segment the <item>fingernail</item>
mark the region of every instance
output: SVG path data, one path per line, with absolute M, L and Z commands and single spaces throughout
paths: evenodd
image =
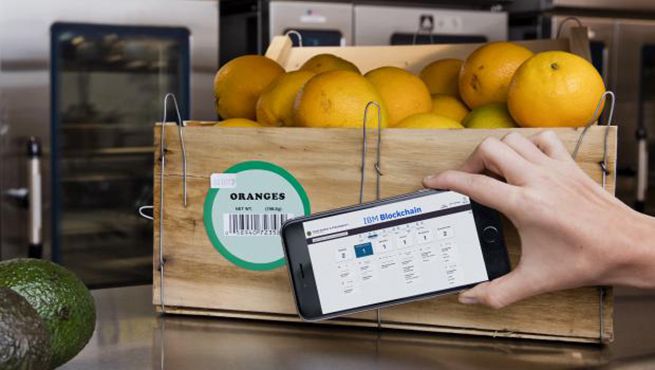
M 477 298 L 475 297 L 466 296 L 460 295 L 458 298 L 458 299 L 460 303 L 469 305 L 474 304 L 478 304 L 479 302 Z
M 428 175 L 430 176 L 426 176 L 423 180 L 424 184 L 426 182 L 429 182 L 435 178 L 435 176 L 433 175 Z

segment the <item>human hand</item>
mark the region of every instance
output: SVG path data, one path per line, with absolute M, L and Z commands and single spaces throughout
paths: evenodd
M 655 286 L 655 248 L 646 248 L 645 241 L 655 239 L 655 221 L 649 217 L 635 212 L 603 189 L 580 169 L 554 132 L 545 131 L 528 139 L 517 133 L 510 133 L 501 140 L 492 137 L 484 140 L 458 171 L 451 170 L 423 179 L 426 187 L 453 190 L 467 195 L 477 202 L 496 209 L 507 217 L 517 229 L 520 237 L 522 252 L 519 263 L 511 273 L 491 281 L 482 283 L 460 294 L 459 301 L 466 304 L 482 303 L 497 309 L 537 294 L 589 285 L 604 285 L 617 284 L 645 287 Z

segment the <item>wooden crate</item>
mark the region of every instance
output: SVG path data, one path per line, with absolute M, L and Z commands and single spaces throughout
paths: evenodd
M 359 198 L 362 134 L 360 129 L 262 128 L 231 128 L 209 127 L 199 122 L 188 122 L 183 134 L 187 152 L 188 205 L 184 207 L 182 200 L 182 163 L 177 128 L 171 124 L 155 126 L 154 217 L 154 239 L 153 302 L 160 311 L 163 295 L 166 313 L 219 316 L 298 322 L 286 268 L 278 268 L 271 271 L 253 271 L 237 267 L 217 252 L 208 238 L 203 221 L 203 205 L 208 192 L 210 174 L 221 172 L 239 162 L 254 160 L 271 162 L 289 171 L 304 187 L 314 212 L 357 203 Z M 386 328 L 579 342 L 610 342 L 613 337 L 612 310 L 612 290 L 608 287 L 589 287 L 541 295 L 500 310 L 462 305 L 452 296 L 393 307 L 381 311 L 381 327 Z M 426 131 L 422 130 L 385 129 L 382 133 L 381 156 L 381 195 L 385 197 L 418 190 L 425 175 L 458 167 L 484 138 L 491 136 L 501 138 L 512 130 L 527 136 L 537 133 L 541 129 L 455 130 Z M 288 40 L 275 38 L 268 53 L 288 69 L 293 69 L 310 56 L 320 52 L 329 52 L 341 55 L 353 61 L 364 71 L 382 65 L 396 65 L 416 70 L 429 61 L 447 56 L 464 57 L 476 45 L 438 46 L 324 48 L 291 48 Z M 576 161 L 599 184 L 602 174 L 598 163 L 602 160 L 606 128 L 595 126 L 588 129 Z M 368 134 L 365 199 L 372 200 L 375 196 L 375 152 L 377 148 L 375 131 Z M 329 324 L 376 327 L 378 323 L 375 310 L 328 321 Z M 616 126 L 608 130 L 608 160 L 610 171 L 605 189 L 613 194 L 615 184 Z M 164 177 L 164 211 L 161 215 L 159 201 L 161 168 L 159 144 L 162 126 L 168 142 Z M 506 223 L 506 237 L 512 263 L 516 264 L 520 254 L 519 237 L 511 224 Z M 570 50 L 575 46 L 567 40 L 524 42 L 534 50 L 559 49 Z M 571 151 L 582 129 L 558 128 L 554 130 Z M 159 262 L 160 216 L 163 234 L 164 280 L 160 280 Z

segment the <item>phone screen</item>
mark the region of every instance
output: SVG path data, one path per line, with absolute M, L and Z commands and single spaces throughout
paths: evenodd
M 303 226 L 315 279 L 322 313 L 328 314 L 350 309 L 456 288 L 488 280 L 488 275 L 469 197 L 457 193 L 445 191 L 356 211 L 348 213 L 305 221 Z

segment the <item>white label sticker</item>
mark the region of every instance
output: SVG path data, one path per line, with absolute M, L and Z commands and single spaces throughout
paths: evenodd
M 279 232 L 284 221 L 297 215 L 307 215 L 311 212 L 308 198 L 300 183 L 287 171 L 272 163 L 260 161 L 246 161 L 234 165 L 223 172 L 211 175 L 212 188 L 208 189 L 204 207 L 204 222 L 208 237 L 215 249 L 229 261 L 240 267 L 256 271 L 272 270 L 286 264 Z M 219 185 L 224 188 L 213 188 Z M 236 180 L 238 174 L 238 185 Z
M 224 189 L 235 188 L 237 185 L 236 178 L 236 174 L 226 173 L 213 173 L 210 177 L 210 188 L 215 189 Z

